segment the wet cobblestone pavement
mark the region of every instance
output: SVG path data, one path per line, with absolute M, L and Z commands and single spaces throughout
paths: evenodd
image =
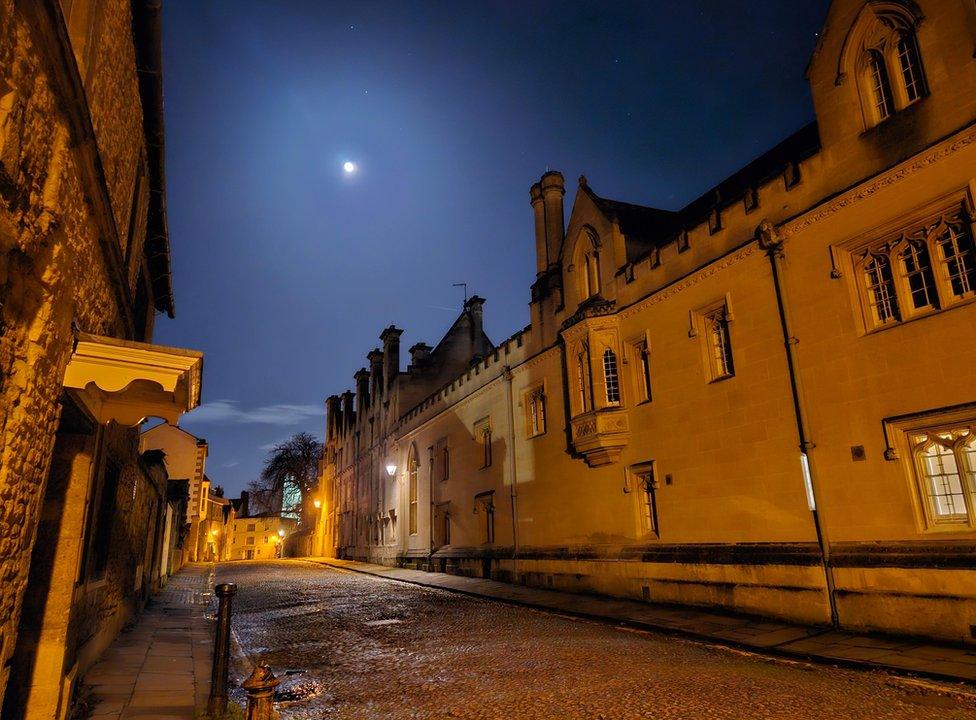
M 218 567 L 218 582 L 237 582 L 240 589 L 235 599 L 234 630 L 241 647 L 253 662 L 267 662 L 280 677 L 293 670 L 282 685 L 303 698 L 280 704 L 282 719 L 301 718 L 533 718 L 584 719 L 677 718 L 847 718 L 976 719 L 976 698 L 938 692 L 939 688 L 887 675 L 773 660 L 732 650 L 500 604 L 297 561 L 228 563 Z

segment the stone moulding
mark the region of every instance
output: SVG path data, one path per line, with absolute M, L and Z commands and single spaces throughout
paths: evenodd
M 198 406 L 200 402 L 203 354 L 195 351 L 79 333 L 62 384 L 74 394 L 100 424 L 114 421 L 122 425 L 135 426 L 148 417 L 157 417 L 176 425 L 181 414 Z
M 612 463 L 618 459 L 622 450 L 630 439 L 628 416 L 626 410 L 617 408 L 592 411 L 578 416 L 572 419 L 572 437 L 575 450 L 582 455 L 589 466 L 595 467 Z

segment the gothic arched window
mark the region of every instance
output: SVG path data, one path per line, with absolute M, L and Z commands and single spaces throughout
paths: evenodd
M 869 2 L 862 10 L 847 36 L 840 58 L 838 81 L 842 81 L 849 73 L 855 77 L 862 108 L 865 127 L 871 127 L 880 123 L 923 97 L 927 92 L 924 70 L 916 33 L 918 19 L 906 5 L 893 0 L 884 2 Z

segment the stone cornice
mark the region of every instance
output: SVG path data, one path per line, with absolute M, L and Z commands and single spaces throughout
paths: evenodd
M 976 123 L 956 135 L 936 144 L 927 150 L 815 207 L 807 212 L 783 224 L 780 228 L 781 236 L 787 238 L 832 215 L 862 201 L 961 150 L 976 142 Z

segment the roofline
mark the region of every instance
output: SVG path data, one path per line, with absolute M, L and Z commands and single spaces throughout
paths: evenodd
M 148 262 L 156 310 L 166 313 L 172 319 L 175 315 L 166 196 L 165 169 L 165 141 L 163 107 L 161 29 L 161 0 L 137 0 L 132 3 L 132 26 L 136 57 L 138 84 L 141 99 L 148 171 L 149 201 L 144 252 Z

